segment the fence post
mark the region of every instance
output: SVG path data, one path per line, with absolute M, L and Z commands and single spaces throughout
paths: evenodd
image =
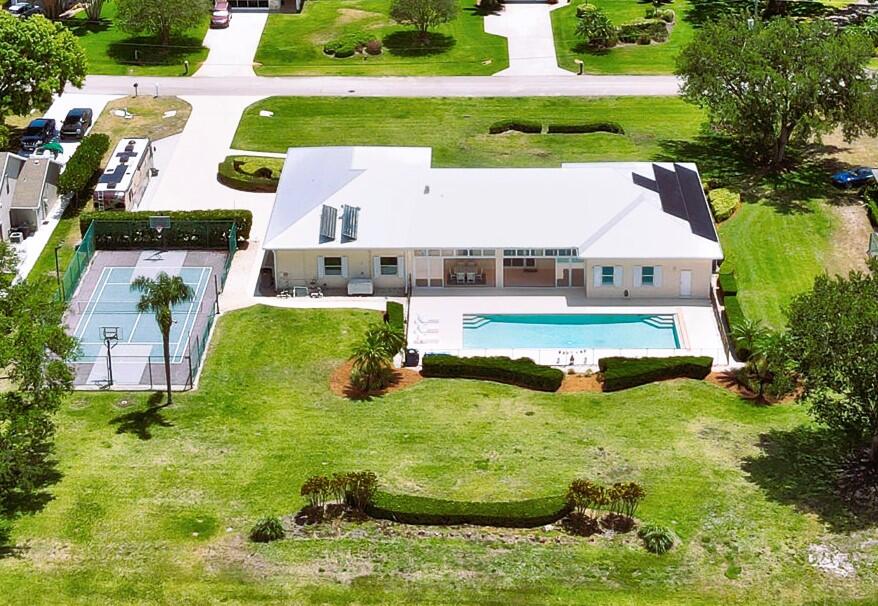
M 147 362 L 149 375 L 150 385 L 150 389 L 151 391 L 154 387 L 152 372 L 152 368 L 151 366 L 152 364 L 151 355 L 147 357 Z
M 219 293 L 218 278 L 217 274 L 213 274 L 214 279 L 215 299 L 215 305 L 216 315 L 220 315 L 219 300 L 218 302 Z

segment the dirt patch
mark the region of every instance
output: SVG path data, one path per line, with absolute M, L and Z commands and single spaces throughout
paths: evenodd
M 830 274 L 846 275 L 851 270 L 867 271 L 866 260 L 870 236 L 873 230 L 864 207 L 857 204 L 831 206 L 830 209 L 836 220 L 836 224 L 827 261 L 827 269 Z
M 598 379 L 598 374 L 590 375 L 565 375 L 564 379 L 557 393 L 584 393 L 582 392 L 593 393 L 602 392 L 602 385 Z
M 338 26 L 356 22 L 372 18 L 383 18 L 383 15 L 373 12 L 347 8 L 338 9 L 338 16 L 334 22 L 334 26 Z
M 71 544 L 49 539 L 35 539 L 27 542 L 23 550 L 27 558 L 38 571 L 49 571 L 62 566 L 69 566 L 79 562 L 82 558 L 76 556 Z
M 230 533 L 223 538 L 204 547 L 197 552 L 204 563 L 206 570 L 211 573 L 220 573 L 230 571 L 238 572 L 242 571 L 250 575 L 264 578 L 276 574 L 279 570 L 278 566 L 264 559 L 243 536 L 237 533 Z
M 368 393 L 363 393 L 355 389 L 351 384 L 350 378 L 353 365 L 352 361 L 347 361 L 333 372 L 330 378 L 330 389 L 335 395 L 349 399 L 356 400 L 368 399 L 372 397 L 378 397 L 407 388 L 421 381 L 423 377 L 416 371 L 406 368 L 393 370 L 393 383 L 385 389 Z
M 757 394 L 751 391 L 747 388 L 739 383 L 735 375 L 734 371 L 724 371 L 720 372 L 711 372 L 704 380 L 710 383 L 725 389 L 743 399 L 754 401 L 758 399 Z M 769 396 L 764 396 L 760 403 L 769 404 L 780 404 L 793 402 L 796 399 L 797 391 L 792 394 L 788 395 L 781 399 L 772 398 Z

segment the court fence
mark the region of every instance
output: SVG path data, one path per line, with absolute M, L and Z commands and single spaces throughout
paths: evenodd
M 158 229 L 150 224 L 150 219 L 128 219 L 120 220 L 94 219 L 88 229 L 94 229 L 94 239 L 97 248 L 105 250 L 146 249 L 154 248 L 163 249 L 231 249 L 232 244 L 230 240 L 237 239 L 237 230 L 233 221 L 221 220 L 187 220 L 173 219 L 167 229 Z
M 96 251 L 93 225 L 91 224 L 83 236 L 82 241 L 75 251 L 73 257 L 61 278 L 59 295 L 61 299 L 66 302 L 70 302 L 82 276 L 89 265 Z

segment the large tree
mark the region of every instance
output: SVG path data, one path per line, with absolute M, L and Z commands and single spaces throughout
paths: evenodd
M 854 438 L 871 441 L 871 461 L 878 467 L 878 275 L 851 272 L 848 277 L 817 277 L 812 291 L 797 296 L 790 306 L 788 328 L 788 353 L 804 387 L 800 399 L 809 406 L 814 418 L 832 428 L 843 431 Z
M 25 115 L 34 109 L 44 110 L 50 106 L 54 96 L 62 93 L 68 83 L 78 87 L 82 85 L 86 74 L 86 62 L 85 55 L 76 38 L 67 28 L 38 16 L 20 20 L 5 11 L 0 11 L 0 128 L 6 117 L 12 114 Z
M 732 136 L 748 149 L 756 160 L 778 167 L 786 159 L 788 143 L 802 142 L 841 126 L 847 138 L 876 131 L 875 79 L 865 68 L 874 51 L 870 39 L 856 32 L 840 32 L 830 23 L 820 20 L 798 22 L 787 18 L 775 19 L 765 24 L 756 22 L 751 29 L 745 21 L 726 17 L 718 22 L 705 24 L 678 57 L 677 74 L 683 78 L 682 95 L 688 101 L 707 109 L 711 125 L 716 129 Z
M 145 33 L 157 37 L 162 45 L 166 46 L 170 44 L 172 35 L 179 35 L 195 27 L 206 18 L 212 5 L 211 0 L 117 0 L 117 12 L 116 21 L 123 30 L 137 34 Z
M 75 352 L 76 342 L 66 334 L 61 321 L 65 306 L 56 300 L 54 285 L 42 279 L 34 281 L 15 281 L 17 257 L 5 242 L 0 241 L 0 365 L 4 389 L 0 397 L 0 502 L 4 502 L 14 494 L 26 493 L 39 485 L 45 474 L 47 457 L 51 452 L 54 429 L 53 416 L 64 397 L 72 387 L 72 374 L 69 364 Z
M 456 18 L 459 9 L 456 0 L 392 0 L 390 10 L 390 17 L 395 21 L 401 24 L 414 26 L 419 33 L 422 41 L 427 41 L 429 29 Z

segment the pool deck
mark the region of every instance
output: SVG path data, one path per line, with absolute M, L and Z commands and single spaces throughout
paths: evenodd
M 512 357 L 530 357 L 538 363 L 579 370 L 594 369 L 599 358 L 616 355 L 662 357 L 676 355 L 701 355 L 714 357 L 715 368 L 726 368 L 730 364 L 710 300 L 703 299 L 587 299 L 580 288 L 564 289 L 487 289 L 477 292 L 473 289 L 450 290 L 415 289 L 412 297 L 408 333 L 409 346 L 422 353 L 449 353 L 457 355 L 504 355 Z M 463 316 L 467 314 L 621 314 L 672 314 L 676 316 L 677 330 L 681 343 L 681 349 L 626 349 L 622 350 L 592 349 L 537 349 L 491 350 L 463 349 Z

